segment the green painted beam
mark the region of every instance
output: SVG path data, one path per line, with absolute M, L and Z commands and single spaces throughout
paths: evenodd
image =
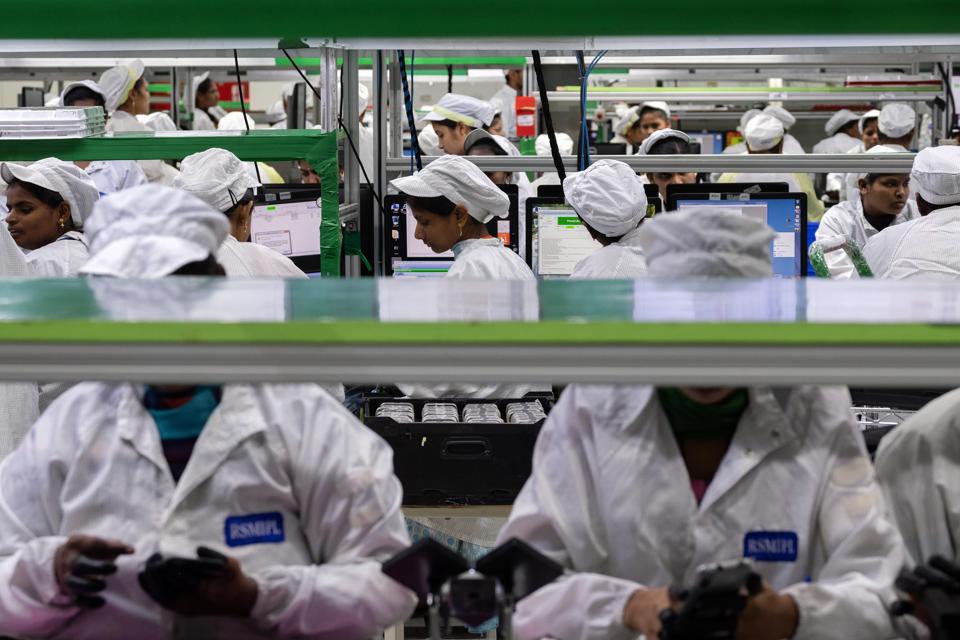
M 195 136 L 191 134 L 155 136 L 150 134 L 119 134 L 113 137 L 95 137 L 79 139 L 0 139 L 0 158 L 10 161 L 32 161 L 47 157 L 56 157 L 66 160 L 107 160 L 182 159 L 188 155 L 214 147 L 224 148 L 246 161 L 278 161 L 305 158 L 310 151 L 327 134 L 317 130 L 256 130 L 252 132 L 233 135 L 211 135 Z
M 16 39 L 103 38 L 238 38 L 258 37 L 291 39 L 303 37 L 439 37 L 448 38 L 515 37 L 715 35 L 920 34 L 960 33 L 960 14 L 955 0 L 920 0 L 908 5 L 896 0 L 844 0 L 841 12 L 857 19 L 839 20 L 837 0 L 786 0 L 774 6 L 765 0 L 741 0 L 734 4 L 712 0 L 677 0 L 666 10 L 645 12 L 642 20 L 624 19 L 629 14 L 612 7 L 592 11 L 579 0 L 489 0 L 480 11 L 471 11 L 468 19 L 454 19 L 442 11 L 429 12 L 395 0 L 365 0 L 361 2 L 318 0 L 306 7 L 300 0 L 275 0 L 267 6 L 260 0 L 207 0 L 203 2 L 169 2 L 145 19 L 143 0 L 111 0 L 106 8 L 70 0 L 35 0 L 23 2 L 4 1 L 0 38 Z

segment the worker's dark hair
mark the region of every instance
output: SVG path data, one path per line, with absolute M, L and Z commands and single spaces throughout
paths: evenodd
M 640 109 L 639 116 L 641 119 L 643 115 L 647 113 L 653 113 L 669 123 L 670 119 L 666 112 L 661 109 L 649 106 L 645 106 Z
M 871 185 L 879 179 L 884 177 L 891 176 L 908 175 L 909 178 L 909 174 L 900 174 L 885 173 L 881 174 L 866 174 L 865 179 L 867 183 Z
M 253 201 L 255 197 L 252 191 L 248 189 L 236 202 L 234 205 L 224 212 L 228 217 L 232 217 L 238 210 L 242 206 Z
M 17 185 L 30 193 L 42 203 L 47 206 L 54 209 L 60 206 L 64 202 L 64 198 L 57 192 L 51 190 L 41 186 L 14 178 L 7 184 L 7 188 Z
M 132 91 L 135 91 L 142 87 L 146 85 L 146 83 L 145 76 L 141 76 L 135 83 L 133 88 Z
M 65 106 L 71 106 L 82 100 L 93 100 L 97 105 L 105 108 L 105 101 L 103 96 L 99 93 L 92 90 L 88 87 L 80 85 L 71 89 L 64 96 L 63 101 Z
M 452 214 L 457 205 L 453 202 L 444 196 L 428 197 L 418 197 L 410 195 L 406 195 L 406 203 L 408 208 L 412 209 L 414 208 L 430 212 L 440 216 L 446 217 Z
M 447 119 L 448 120 L 436 121 L 430 122 L 434 127 L 439 126 L 437 125 L 446 127 L 450 129 L 456 129 L 458 125 L 463 124 L 471 129 L 475 129 L 475 127 L 471 127 L 466 124 Z
M 478 149 L 485 149 L 491 151 L 494 156 L 505 156 L 510 155 L 492 138 L 484 137 L 477 140 L 467 149 L 465 151 L 467 155 L 471 155 L 471 152 Z
M 859 120 L 852 120 L 847 123 L 839 128 L 838 132 L 842 133 L 846 133 L 849 135 L 850 130 L 855 127 L 859 128 Z
M 647 155 L 682 155 L 691 153 L 690 144 L 678 138 L 673 137 L 671 138 L 666 138 L 656 143 L 648 150 Z
M 196 93 L 199 94 L 208 92 L 211 89 L 212 81 L 209 77 L 201 82 L 198 86 Z
M 866 118 L 862 120 L 864 127 L 864 128 L 869 125 L 872 121 L 878 124 L 878 118 L 879 117 L 875 116 L 874 117 Z
M 218 263 L 213 255 L 208 255 L 207 258 L 201 261 L 192 262 L 182 266 L 171 274 L 173 276 L 225 276 L 226 273 L 222 265 Z
M 489 126 L 485 126 L 484 125 L 483 130 L 489 132 L 492 127 L 499 121 L 503 119 L 500 113 L 497 113 L 492 120 L 490 125 Z

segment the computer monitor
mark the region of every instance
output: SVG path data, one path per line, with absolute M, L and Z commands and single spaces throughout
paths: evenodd
M 680 196 L 676 203 L 676 211 L 682 211 L 693 207 L 718 206 L 737 210 L 743 215 L 763 222 L 773 229 L 776 235 L 771 244 L 774 277 L 789 278 L 807 277 L 807 267 L 806 235 L 807 229 L 807 202 L 805 193 L 777 193 L 725 194 L 727 197 L 715 198 L 715 194 L 691 193 Z
M 644 184 L 644 188 L 645 194 L 648 199 L 655 197 L 659 198 L 660 194 L 658 185 L 654 184 Z
M 18 107 L 45 107 L 45 93 L 43 89 L 38 87 L 22 87 L 20 95 L 18 97 Z
M 415 237 L 416 229 L 416 220 L 406 206 L 406 197 L 402 195 L 389 195 L 384 198 L 384 275 L 398 277 L 428 277 L 443 276 L 453 264 L 454 256 L 452 251 L 437 254 L 425 244 Z M 518 189 L 516 185 L 497 185 L 510 197 L 510 207 L 507 219 L 495 218 L 486 224 L 490 234 L 503 240 L 504 245 L 520 255 L 519 244 Z
M 251 242 L 268 247 L 289 258 L 302 270 L 307 273 L 320 272 L 320 230 L 322 215 L 322 192 L 319 186 L 304 189 L 304 185 L 273 185 L 264 188 L 262 193 L 257 196 L 251 218 Z
M 537 187 L 537 197 L 544 198 L 558 198 L 562 199 L 565 198 L 562 185 L 542 185 Z
M 572 274 L 575 267 L 579 261 L 601 248 L 600 244 L 593 239 L 576 212 L 561 199 L 549 198 L 529 198 L 527 202 L 527 253 L 531 256 L 533 271 L 540 277 L 567 277 Z
M 789 185 L 785 182 L 772 182 L 770 183 L 707 183 L 673 184 L 667 185 L 667 195 L 666 210 L 671 211 L 676 210 L 676 201 L 681 195 L 690 194 L 716 194 L 717 198 L 724 194 L 759 193 L 788 193 Z
M 590 145 L 590 151 L 591 155 L 625 155 L 627 146 L 626 143 L 594 143 Z
M 694 133 L 686 132 L 691 139 L 691 143 L 699 143 L 699 149 L 698 153 L 705 155 L 716 154 L 721 154 L 724 148 L 725 134 L 718 132 L 703 131 Z

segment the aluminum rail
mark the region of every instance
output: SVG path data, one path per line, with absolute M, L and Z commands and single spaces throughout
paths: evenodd
M 636 383 L 711 386 L 729 385 L 732 379 L 743 385 L 841 384 L 896 387 L 931 387 L 960 386 L 960 346 L 905 347 L 873 345 L 849 347 L 722 345 L 620 345 L 608 346 L 573 344 L 520 345 L 505 346 L 489 345 L 381 344 L 375 345 L 247 345 L 20 343 L 0 347 L 0 381 L 86 381 L 174 383 L 178 384 L 263 382 L 268 383 L 316 381 L 329 383 L 347 381 L 370 383 L 411 382 L 440 383 L 452 380 L 476 383 Z
M 633 156 L 599 155 L 591 156 L 591 160 L 610 159 L 622 161 L 635 170 L 678 172 L 683 171 L 715 172 L 722 171 L 735 171 L 761 173 L 780 172 L 803 172 L 807 173 L 844 172 L 910 173 L 915 153 L 895 153 L 890 154 L 837 154 L 779 155 L 757 154 L 731 155 L 679 155 Z M 464 157 L 486 171 L 553 171 L 555 167 L 550 157 L 527 156 L 515 157 L 468 156 Z M 387 158 L 387 171 L 410 172 L 410 158 Z M 564 162 L 566 167 L 575 170 L 577 165 L 576 156 L 566 156 Z M 425 156 L 422 163 L 427 164 L 438 158 L 434 156 Z
M 802 92 L 770 89 L 751 91 L 624 91 L 588 91 L 586 99 L 594 101 L 638 101 L 648 99 L 671 101 L 709 103 L 731 102 L 746 103 L 774 101 L 793 102 L 808 102 L 853 103 L 887 101 L 918 102 L 933 100 L 940 96 L 939 90 L 915 91 L 892 90 L 888 91 Z M 580 98 L 579 93 L 571 91 L 553 91 L 548 93 L 548 97 L 551 102 L 579 102 Z

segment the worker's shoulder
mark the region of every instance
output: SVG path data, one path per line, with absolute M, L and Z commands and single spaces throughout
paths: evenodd
M 70 436 L 82 439 L 89 433 L 102 428 L 116 425 L 119 411 L 128 401 L 136 399 L 138 394 L 136 387 L 128 383 L 117 384 L 96 382 L 83 382 L 70 387 L 51 404 L 36 423 L 35 428 L 40 429 L 50 428 L 58 432 L 57 439 L 64 439 Z M 68 424 L 71 428 L 65 431 L 61 430 L 64 424 Z
M 901 440 L 922 440 L 937 443 L 951 449 L 960 449 L 960 388 L 937 398 L 926 405 L 915 414 L 906 419 L 895 431 Z
M 643 385 L 600 385 L 576 384 L 567 388 L 563 394 L 569 394 L 575 412 L 588 414 L 592 425 L 614 432 L 623 431 L 636 420 L 639 415 L 649 404 L 653 395 L 654 387 Z

